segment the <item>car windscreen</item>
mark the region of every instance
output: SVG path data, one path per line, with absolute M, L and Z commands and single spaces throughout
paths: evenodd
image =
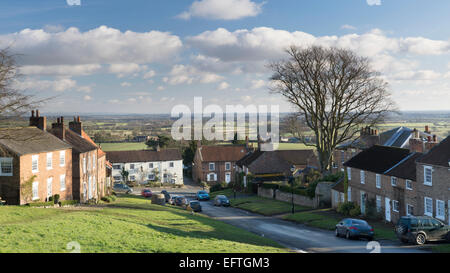
M 190 202 L 191 205 L 199 205 L 199 202 Z
M 352 225 L 359 226 L 368 226 L 367 222 L 360 220 L 352 220 Z
M 205 191 L 199 191 L 198 194 L 207 194 L 207 192 Z

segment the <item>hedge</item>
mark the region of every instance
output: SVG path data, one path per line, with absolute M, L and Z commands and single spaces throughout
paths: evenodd
M 64 201 L 60 201 L 60 206 L 75 205 L 79 203 L 77 200 L 62 200 Z
M 50 201 L 46 202 L 40 202 L 28 203 L 27 206 L 34 207 L 41 207 L 50 206 L 54 206 L 54 202 L 53 201 Z

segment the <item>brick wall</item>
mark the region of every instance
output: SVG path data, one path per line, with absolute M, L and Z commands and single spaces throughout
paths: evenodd
M 208 177 L 207 176 L 212 173 L 215 173 L 217 176 L 217 181 L 209 181 L 211 183 L 220 183 L 225 182 L 225 177 L 226 173 L 230 173 L 230 182 L 234 182 L 235 180 L 235 162 L 230 162 L 231 164 L 230 170 L 225 170 L 225 166 L 226 162 L 201 162 L 200 166 L 202 167 L 196 170 L 196 177 L 193 178 L 195 179 L 200 178 L 202 182 L 203 181 L 208 182 Z M 209 163 L 214 163 L 215 165 L 215 170 L 210 172 L 209 168 Z

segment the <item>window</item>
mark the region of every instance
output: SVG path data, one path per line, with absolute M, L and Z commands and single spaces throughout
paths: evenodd
M 391 185 L 394 187 L 398 186 L 397 185 L 397 178 L 395 177 L 391 177 Z
M 113 177 L 115 181 L 121 181 L 122 179 L 122 177 L 120 176 L 115 176 Z
M 215 163 L 209 163 L 209 169 L 210 171 L 214 171 L 215 169 Z
M 395 200 L 392 201 L 393 205 L 393 211 L 395 212 L 399 212 L 399 202 Z
M 118 170 L 122 169 L 121 168 L 121 166 L 116 164 L 117 165 L 113 165 L 113 169 Z
M 130 164 L 130 170 L 134 170 L 135 168 L 135 164 Z
M 59 160 L 61 168 L 63 166 L 65 166 L 65 151 L 60 151 L 60 153 Z
M 225 170 L 231 170 L 231 163 L 230 162 L 226 162 L 225 165 Z
M 135 181 L 135 176 L 134 175 L 130 175 L 130 181 Z
M 433 203 L 432 198 L 425 197 L 424 200 L 424 214 L 428 216 L 433 216 Z
M 436 200 L 436 218 L 443 220 L 445 220 L 445 205 L 444 201 L 440 200 Z
M 376 208 L 377 212 L 381 212 L 382 208 L 381 205 L 382 205 L 381 201 L 382 203 L 382 199 L 380 195 L 379 197 L 377 194 L 376 199 Z
M 352 190 L 350 186 L 348 186 L 348 196 L 347 197 L 349 202 L 351 202 L 352 198 L 351 199 L 352 195 Z
M 406 189 L 411 190 L 413 190 L 412 185 L 412 181 L 410 180 L 406 180 Z
M 52 186 L 53 178 L 51 177 L 47 179 L 47 198 L 52 196 L 53 195 Z
M 174 166 L 174 162 L 170 162 L 169 165 L 170 168 L 173 168 Z
M 39 155 L 33 155 L 32 158 L 32 172 L 34 173 L 38 172 L 38 163 Z
M 95 153 L 92 157 L 92 169 L 95 170 L 96 166 L 96 157 Z
M 83 157 L 83 172 L 85 175 L 87 167 L 86 164 L 86 157 Z
M 207 178 L 208 181 L 216 181 L 217 179 L 217 178 L 216 174 L 212 173 L 213 174 L 209 174 Z
M 13 174 L 13 158 L 0 158 L 0 176 L 12 176 Z
M 154 174 L 150 174 L 149 176 L 148 174 L 148 180 L 152 180 L 151 181 L 155 180 L 155 175 Z
M 360 171 L 360 176 L 361 184 L 365 184 L 365 172 L 364 171 Z
M 351 180 L 351 168 L 349 167 L 347 167 L 347 172 L 348 180 Z
M 32 200 L 36 200 L 39 199 L 39 194 L 38 189 L 39 183 L 37 182 L 33 182 L 32 185 Z
M 341 164 L 343 165 L 345 162 L 345 151 L 341 151 Z
M 378 174 L 376 174 L 376 188 L 379 188 L 380 190 L 381 186 L 381 176 Z
M 150 169 L 154 168 L 154 164 L 153 163 L 149 163 L 149 168 L 152 168 Z
M 52 169 L 52 160 L 53 154 L 51 153 L 47 153 L 46 160 L 47 162 L 46 163 L 47 169 Z
M 414 215 L 414 207 L 412 205 L 408 204 L 407 203 L 406 210 L 406 214 L 409 216 Z
M 91 162 L 91 157 L 89 154 L 88 159 L 88 164 L 87 162 L 88 166 L 87 165 L 88 169 L 88 170 L 92 170 L 92 165 L 91 164 L 92 160 Z
M 63 191 L 66 189 L 66 176 L 64 175 L 60 175 L 60 190 Z
M 430 186 L 432 186 L 432 174 L 433 170 L 432 167 L 426 166 L 424 166 L 424 184 Z

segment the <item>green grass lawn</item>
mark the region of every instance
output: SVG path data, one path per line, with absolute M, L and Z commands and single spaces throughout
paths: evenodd
M 192 215 L 188 212 L 180 208 L 151 205 L 150 201 L 136 196 L 118 197 L 116 202 L 102 208 L 89 207 L 83 208 L 48 209 L 10 206 L 0 207 L 0 252 L 35 252 L 39 253 L 58 252 L 70 252 L 66 248 L 68 243 L 74 241 L 80 244 L 82 253 L 103 252 L 154 252 L 172 253 L 176 252 L 203 253 L 219 253 L 242 252 L 248 253 L 279 252 L 287 251 L 275 242 L 222 222 L 198 214 Z
M 305 212 L 301 212 L 290 215 L 284 216 L 284 219 L 304 224 L 310 226 L 330 230 L 334 230 L 337 223 L 341 220 L 347 217 L 341 215 L 330 209 L 325 209 L 319 210 Z M 381 239 L 398 240 L 393 230 L 393 226 L 379 221 L 366 221 L 375 229 L 375 239 Z
M 131 142 L 126 142 L 122 143 L 100 143 L 102 150 L 106 152 L 111 151 L 117 151 L 140 150 L 147 149 L 147 147 L 144 142 L 139 143 Z
M 230 197 L 231 206 L 241 209 L 260 214 L 268 216 L 279 214 L 288 213 L 292 211 L 292 207 L 291 203 L 284 202 L 276 200 L 254 196 L 252 197 L 247 197 L 234 199 Z M 311 209 L 312 208 L 296 205 L 295 206 L 295 211 L 302 211 Z

